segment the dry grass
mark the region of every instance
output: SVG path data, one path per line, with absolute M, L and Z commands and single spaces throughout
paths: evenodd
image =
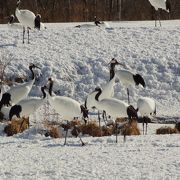
M 25 130 L 29 128 L 29 118 L 23 118 L 25 117 L 19 119 L 15 119 L 13 120 L 4 128 L 4 132 L 8 135 L 6 136 L 11 136 L 18 133 L 21 133 Z
M 96 121 L 90 121 L 86 124 L 87 125 L 83 124 L 79 127 L 82 133 L 83 134 L 87 134 L 94 137 L 98 137 L 102 136 L 102 134 L 101 130 L 98 125 Z
M 108 127 L 104 126 L 102 128 L 102 136 L 111 136 L 114 132 L 114 126 L 112 125 L 110 126 L 106 126 Z
M 175 128 L 173 128 L 165 126 L 165 127 L 158 128 L 156 131 L 156 134 L 174 134 L 178 133 L 178 130 Z
M 130 123 L 125 124 L 122 130 L 122 135 L 126 136 L 135 135 L 140 135 L 140 131 L 138 127 L 138 125 L 136 120 L 132 120 L 132 122 Z
M 60 138 L 61 136 L 60 135 L 59 128 L 56 126 L 50 126 L 47 131 L 45 135 L 45 136 L 49 136 L 53 138 Z

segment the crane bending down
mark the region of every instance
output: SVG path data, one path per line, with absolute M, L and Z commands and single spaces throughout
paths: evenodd
M 95 97 L 97 109 L 106 111 L 106 113 L 115 119 L 119 117 L 127 117 L 129 118 L 129 122 L 131 122 L 131 119 L 134 118 L 138 119 L 137 111 L 132 105 L 128 105 L 128 104 L 122 101 L 115 98 L 107 98 L 100 100 L 99 99 L 100 96 L 102 92 L 101 88 L 96 87 L 98 88 L 95 89 L 96 95 Z M 116 131 L 116 143 L 117 141 L 117 130 Z M 117 126 L 115 127 L 117 128 Z
M 169 17 L 170 19 L 171 5 L 170 0 L 149 0 L 150 4 L 155 8 L 155 28 L 157 25 L 157 20 L 159 20 L 159 24 L 161 27 L 161 22 L 160 13 L 159 9 L 162 9 L 168 12 L 169 13 Z
M 77 101 L 69 97 L 61 96 L 52 96 L 53 81 L 50 77 L 49 79 L 49 93 L 47 93 L 48 100 L 50 104 L 55 110 L 58 114 L 62 115 L 64 120 L 70 121 L 74 119 L 75 117 L 79 117 L 88 118 L 88 110 L 82 105 Z M 66 145 L 66 140 L 68 131 L 68 127 L 66 130 L 66 133 L 64 145 Z M 79 137 L 82 144 L 83 146 L 84 144 L 84 143 L 81 138 L 82 137 L 78 136 Z
M 114 76 L 118 78 L 122 83 L 122 84 L 126 86 L 127 90 L 128 100 L 128 104 L 130 104 L 129 93 L 129 87 L 130 85 L 134 85 L 138 86 L 140 83 L 145 89 L 145 82 L 142 76 L 138 74 L 133 74 L 133 73 L 129 71 L 124 69 L 120 70 L 116 70 L 115 72 L 115 66 L 118 65 L 124 65 L 120 63 L 114 58 L 110 61 L 109 65 L 110 63 L 110 80 L 114 78 Z
M 29 30 L 32 29 L 36 28 L 40 30 L 41 26 L 41 21 L 40 23 L 41 17 L 41 15 L 39 14 L 36 15 L 32 12 L 26 9 L 25 10 L 21 10 L 20 11 L 19 6 L 21 2 L 22 1 L 18 0 L 17 2 L 16 11 L 15 9 L 15 14 L 19 22 L 22 24 L 23 28 L 23 42 L 24 44 L 24 39 L 25 31 L 27 28 L 28 40 L 28 44 L 29 42 Z
M 111 98 L 115 95 L 114 94 L 115 78 L 115 77 L 113 78 L 108 82 L 105 84 L 102 90 L 102 92 L 100 96 L 99 95 L 99 100 L 101 100 L 107 98 Z M 85 101 L 85 106 L 87 109 L 96 108 L 96 103 L 97 105 L 95 98 L 96 93 L 94 90 L 92 93 L 88 94 L 88 95 Z M 107 121 L 106 113 L 103 109 L 103 113 L 102 115 L 105 123 L 106 125 L 105 119 L 105 117 Z M 100 114 L 98 110 L 99 128 L 100 126 Z

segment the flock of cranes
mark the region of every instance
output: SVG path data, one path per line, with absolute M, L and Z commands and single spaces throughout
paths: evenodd
M 19 118 L 23 116 L 27 117 L 32 114 L 40 108 L 48 99 L 49 103 L 56 112 L 62 116 L 64 120 L 70 121 L 77 117 L 80 117 L 84 119 L 85 123 L 87 122 L 89 110 L 92 108 L 96 108 L 97 110 L 105 112 L 107 115 L 111 116 L 114 120 L 119 117 L 125 117 L 129 118 L 129 122 L 133 118 L 138 118 L 138 111 L 144 117 L 151 115 L 156 113 L 156 106 L 155 102 L 152 98 L 144 97 L 139 98 L 136 109 L 130 104 L 128 95 L 128 103 L 125 102 L 114 97 L 114 87 L 118 79 L 123 82 L 127 82 L 125 84 L 128 89 L 131 85 L 137 85 L 141 84 L 145 88 L 145 82 L 142 76 L 138 74 L 138 79 L 136 78 L 137 74 L 135 75 L 131 72 L 127 70 L 122 69 L 114 72 L 114 76 L 111 78 L 112 70 L 110 67 L 110 81 L 106 83 L 106 84 L 102 90 L 99 86 L 93 92 L 88 95 L 84 105 L 81 104 L 77 101 L 69 97 L 53 95 L 55 94 L 52 91 L 54 82 L 52 78 L 49 78 L 47 84 L 41 88 L 42 93 L 44 97 L 27 97 L 32 88 L 35 81 L 34 69 L 39 68 L 39 67 L 33 64 L 30 64 L 29 68 L 32 74 L 32 79 L 25 83 L 11 87 L 7 92 L 3 93 L 0 103 L 0 109 L 3 114 L 11 120 L 15 116 L 19 117 Z M 110 63 L 111 68 L 114 64 L 120 64 L 117 60 L 113 58 Z
M 58 114 L 62 115 L 64 120 L 72 120 L 76 117 L 83 117 L 85 123 L 88 117 L 88 110 L 95 108 L 99 111 L 101 111 L 115 119 L 119 117 L 127 117 L 130 119 L 135 117 L 138 118 L 138 112 L 144 117 L 151 115 L 156 114 L 156 105 L 155 101 L 151 98 L 147 97 L 140 97 L 137 101 L 137 109 L 131 105 L 130 106 L 129 89 L 132 86 L 136 86 L 140 85 L 145 88 L 146 86 L 144 78 L 139 74 L 133 74 L 132 72 L 125 69 L 115 70 L 118 65 L 125 66 L 114 58 L 109 62 L 110 68 L 110 80 L 106 84 L 102 90 L 100 87 L 95 88 L 95 90 L 88 95 L 85 101 L 84 105 L 82 105 L 77 101 L 69 97 L 60 96 L 52 95 L 53 82 L 52 78 L 48 78 L 48 86 L 41 87 L 41 89 L 43 96 L 42 98 L 38 97 L 27 97 L 32 88 L 35 81 L 34 69 L 40 68 L 33 64 L 30 64 L 29 68 L 32 74 L 32 79 L 25 83 L 12 87 L 6 92 L 2 96 L 0 103 L 0 109 L 3 114 L 11 120 L 15 114 L 16 117 L 28 116 L 32 114 L 48 100 L 50 104 L 55 110 Z M 15 14 L 20 24 L 19 26 L 23 28 L 23 44 L 24 42 L 25 31 L 27 30 L 28 38 L 28 44 L 29 42 L 29 30 L 35 28 L 40 29 L 45 27 L 40 21 L 41 17 L 39 14 L 36 15 L 32 12 L 28 10 L 19 10 L 20 0 L 18 0 L 15 12 Z M 127 89 L 128 102 L 125 102 L 114 97 L 114 87 L 117 82 L 117 80 L 122 82 L 122 83 Z M 169 1 L 159 0 L 149 0 L 152 5 L 153 5 L 158 12 L 159 7 L 160 8 L 168 10 L 169 13 L 171 9 Z M 16 27 L 17 23 L 13 23 L 15 17 L 11 14 L 9 24 Z M 95 23 L 97 26 L 101 23 L 95 19 Z M 100 115 L 98 112 L 99 116 L 99 124 L 100 122 Z M 143 134 L 144 132 L 144 122 L 143 124 Z M 147 125 L 146 127 L 146 134 L 147 132 Z

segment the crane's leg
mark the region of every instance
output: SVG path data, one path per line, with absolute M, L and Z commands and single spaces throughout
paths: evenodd
M 28 45 L 29 43 L 29 28 L 27 28 L 28 38 Z
M 146 120 L 146 133 L 145 133 L 147 136 L 147 130 L 148 122 Z
M 160 15 L 160 11 L 158 9 L 158 17 L 160 28 L 161 26 L 161 22 Z
M 118 131 L 117 133 L 118 129 L 117 121 L 115 125 L 116 129 L 116 144 L 118 141 Z
M 23 45 L 24 43 L 24 39 L 25 31 L 25 27 L 23 27 Z
M 129 93 L 129 89 L 127 88 L 128 101 L 128 104 L 130 104 Z
M 68 127 L 66 130 L 65 140 L 64 145 L 66 145 L 66 141 L 68 132 Z
M 100 129 L 100 122 L 101 118 L 100 117 L 100 113 L 98 109 L 98 114 L 99 126 Z
M 144 134 L 144 116 L 143 118 L 143 136 Z
M 102 137 L 102 132 L 101 125 L 100 120 L 101 122 L 100 113 L 98 109 L 98 114 L 99 126 L 100 132 Z
M 77 128 L 78 127 L 74 127 L 77 135 L 79 138 L 82 144 L 83 147 L 85 144 L 82 140 L 83 139 L 79 136 L 79 132 Z
M 102 116 L 104 121 L 106 127 L 107 116 L 106 113 L 107 112 L 103 110 Z

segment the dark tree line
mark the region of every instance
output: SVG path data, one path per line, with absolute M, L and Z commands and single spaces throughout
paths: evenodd
M 72 22 L 89 21 L 93 21 L 95 15 L 101 20 L 115 20 L 113 21 L 120 20 L 149 20 L 153 19 L 154 9 L 150 4 L 148 0 L 21 0 L 22 2 L 20 7 L 23 9 L 28 9 L 32 11 L 36 14 L 38 13 L 41 14 L 44 22 Z M 11 14 L 14 14 L 16 6 L 16 0 L 0 0 L 0 23 L 6 23 L 7 21 L 6 17 Z M 171 18 L 180 18 L 180 0 L 170 0 L 172 4 L 172 9 Z M 163 19 L 167 19 L 168 17 L 167 13 L 164 11 L 161 12 Z

